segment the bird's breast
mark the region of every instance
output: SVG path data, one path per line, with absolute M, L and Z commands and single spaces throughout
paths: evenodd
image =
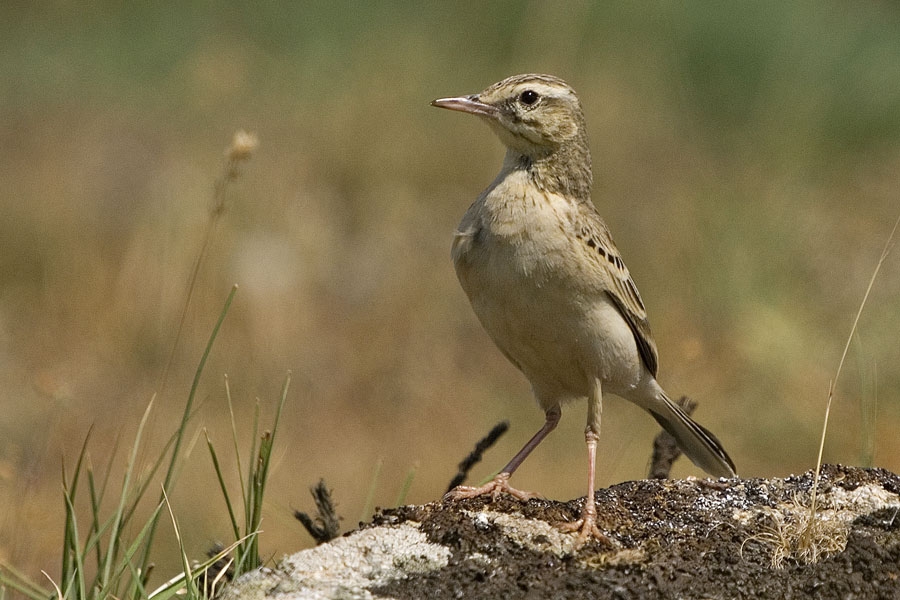
M 594 369 L 597 355 L 616 356 L 615 365 L 632 363 L 617 357 L 637 355 L 633 336 L 606 294 L 584 285 L 580 271 L 572 267 L 579 259 L 580 241 L 572 234 L 571 203 L 565 199 L 533 189 L 513 179 L 496 185 L 474 203 L 461 222 L 453 242 L 453 257 L 458 277 L 480 321 L 502 351 L 528 376 L 540 397 L 558 399 L 587 395 L 591 377 L 612 378 L 614 374 Z
M 453 244 L 453 258 L 461 278 L 469 269 L 480 271 L 495 278 L 516 277 L 522 276 L 541 282 L 570 257 L 573 250 L 569 232 L 573 207 L 572 202 L 555 194 L 542 192 L 531 183 L 526 171 L 513 171 L 499 177 L 469 209 L 458 227 Z

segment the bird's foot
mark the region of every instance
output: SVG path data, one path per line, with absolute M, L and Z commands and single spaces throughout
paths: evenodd
M 616 543 L 608 536 L 601 531 L 597 524 L 596 518 L 597 516 L 596 509 L 593 502 L 586 501 L 578 520 L 571 522 L 561 522 L 556 525 L 562 531 L 573 533 L 577 533 L 574 543 L 573 550 L 576 551 L 583 547 L 588 540 L 595 539 L 605 545 L 615 547 Z
M 499 473 L 493 480 L 482 486 L 458 486 L 444 495 L 443 500 L 458 500 L 486 495 L 490 495 L 492 500 L 496 501 L 500 495 L 505 493 L 523 501 L 540 497 L 540 495 L 511 487 L 507 482 L 511 474 L 505 473 Z
M 558 528 L 566 532 L 577 533 L 573 548 L 576 551 L 583 547 L 588 540 L 595 539 L 606 545 L 615 546 L 614 542 L 600 530 L 596 523 L 595 518 L 585 518 L 583 517 L 573 522 L 561 522 L 557 524 Z

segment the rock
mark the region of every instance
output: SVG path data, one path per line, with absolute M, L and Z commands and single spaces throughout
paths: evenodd
M 369 524 L 329 543 L 287 557 L 276 569 L 261 569 L 241 577 L 225 589 L 221 597 L 230 600 L 272 599 L 463 598 L 818 598 L 900 598 L 900 477 L 888 471 L 828 465 L 821 470 L 815 513 L 811 512 L 813 472 L 781 479 L 653 480 L 627 482 L 596 492 L 600 528 L 610 537 L 610 542 L 594 542 L 573 553 L 572 536 L 561 532 L 552 524 L 577 518 L 583 499 L 567 502 L 476 499 L 384 510 Z

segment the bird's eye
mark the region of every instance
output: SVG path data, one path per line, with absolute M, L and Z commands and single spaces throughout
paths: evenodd
M 532 105 L 536 103 L 539 97 L 538 93 L 532 90 L 526 90 L 521 93 L 519 98 L 522 103 L 526 105 Z

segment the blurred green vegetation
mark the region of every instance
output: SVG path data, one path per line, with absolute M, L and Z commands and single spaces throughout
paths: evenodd
M 233 188 L 200 278 L 172 375 L 159 405 L 172 419 L 156 425 L 157 442 L 176 420 L 207 333 L 232 283 L 242 286 L 206 370 L 200 419 L 222 441 L 230 434 L 221 375 L 228 373 L 239 415 L 250 418 L 256 398 L 273 407 L 286 370 L 294 370 L 295 384 L 272 473 L 260 545 L 265 556 L 278 556 L 310 543 L 290 512 L 311 506 L 307 488 L 324 476 L 350 528 L 365 504 L 372 469 L 383 458 L 375 503 L 393 503 L 411 466 L 419 465 L 408 501 L 437 500 L 462 456 L 495 422 L 509 417 L 513 427 L 475 475 L 500 467 L 543 421 L 525 382 L 481 332 L 448 262 L 451 233 L 466 207 L 499 169 L 502 147 L 477 120 L 430 109 L 434 97 L 474 92 L 515 72 L 550 72 L 569 80 L 583 99 L 595 159 L 595 197 L 642 291 L 660 349 L 662 381 L 672 394 L 687 393 L 701 402 L 696 416 L 722 439 L 745 476 L 783 475 L 813 467 L 829 384 L 860 299 L 900 205 L 900 8 L 888 2 L 546 2 L 372 3 L 350 2 L 175 3 L 6 3 L 0 25 L 0 469 L 0 561 L 54 573 L 61 537 L 60 459 L 77 453 L 89 425 L 97 425 L 91 452 L 101 465 L 116 439 L 129 440 L 156 385 L 174 339 L 189 270 L 199 248 L 224 147 L 239 127 L 257 132 L 262 146 Z M 873 442 L 875 464 L 900 471 L 900 343 L 900 253 L 888 258 L 863 318 L 833 409 L 825 460 L 858 463 Z M 567 410 L 561 427 L 516 474 L 516 485 L 562 499 L 584 494 L 583 406 Z M 199 451 L 188 456 L 172 500 L 188 545 L 199 555 L 229 527 L 208 457 Z M 655 425 L 637 409 L 610 398 L 600 450 L 600 485 L 644 476 Z M 160 578 L 180 566 L 175 552 L 158 557 Z M 683 463 L 677 475 L 699 474 Z

